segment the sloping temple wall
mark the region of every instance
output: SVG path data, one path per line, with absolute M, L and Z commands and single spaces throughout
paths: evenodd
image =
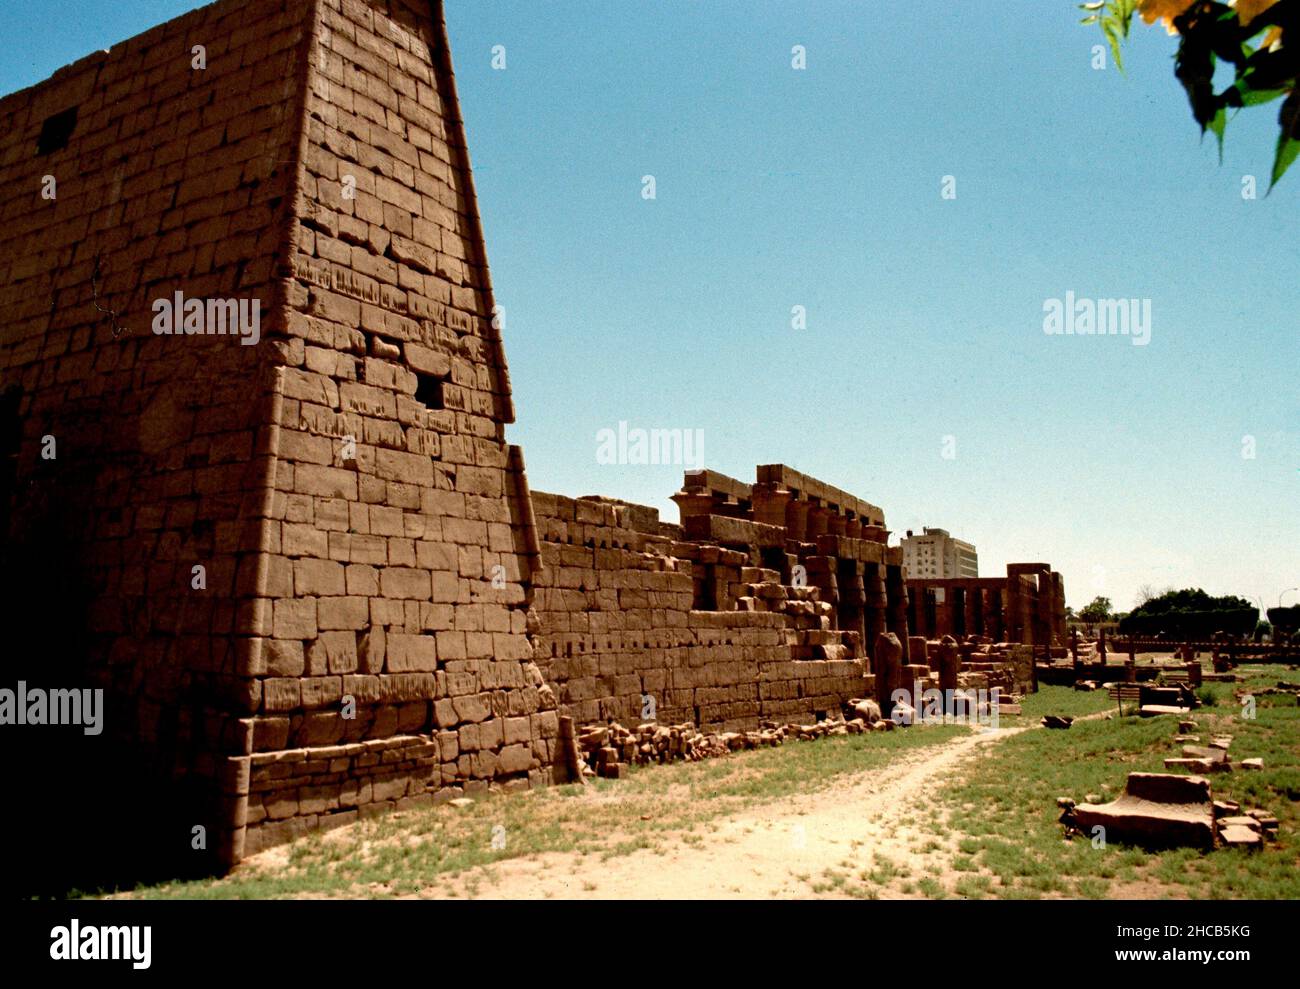
M 7 317 L 0 340 L 0 394 L 5 395 L 5 573 L 41 647 L 17 650 L 16 672 L 35 684 L 104 689 L 107 709 L 102 740 L 71 733 L 41 758 L 5 753 L 39 779 L 55 767 L 102 765 L 114 780 L 76 804 L 132 833 L 158 826 L 143 844 L 191 857 L 193 828 L 224 863 L 302 830 L 464 787 L 544 782 L 552 756 L 555 704 L 532 663 L 525 611 L 535 551 L 521 454 L 503 439 L 513 414 L 440 4 L 410 0 L 223 0 L 68 67 L 46 83 L 0 100 L 1 297 Z M 180 292 L 186 298 L 258 301 L 258 336 L 215 335 L 200 312 L 193 333 L 155 333 L 154 306 Z M 173 807 L 145 807 L 151 793 Z

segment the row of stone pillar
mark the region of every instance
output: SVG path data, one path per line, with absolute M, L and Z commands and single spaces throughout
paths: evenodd
M 754 521 L 765 524 L 786 527 L 787 538 L 800 542 L 811 542 L 823 535 L 830 535 L 864 539 L 883 543 L 887 541 L 888 531 L 883 527 L 857 517 L 840 512 L 814 501 L 799 497 L 792 491 L 774 482 L 757 482 L 752 489 L 752 507 Z
M 900 639 L 894 632 L 885 632 L 876 637 L 874 651 L 874 664 L 876 699 L 884 716 L 889 717 L 893 708 L 895 690 L 913 691 L 914 684 L 904 682 L 904 667 L 908 665 L 906 651 L 906 638 Z M 961 667 L 960 651 L 957 641 L 951 636 L 945 635 L 940 642 L 932 663 L 937 668 L 940 691 L 956 691 Z M 953 713 L 949 700 L 953 695 L 945 692 L 945 713 Z M 919 707 L 921 699 L 913 696 L 910 704 L 915 708 Z
M 918 590 L 910 611 L 914 633 L 929 638 L 940 638 L 944 636 L 986 635 L 998 642 L 1003 640 L 1006 633 L 1006 625 L 1003 592 L 995 588 L 971 587 L 949 587 L 944 589 L 944 600 L 938 603 L 934 590 L 922 587 Z
M 866 652 L 871 655 L 881 633 L 894 633 L 902 641 L 904 658 L 908 655 L 907 639 L 909 626 L 906 583 L 903 579 L 901 567 L 826 557 L 806 557 L 802 562 L 806 568 L 810 585 L 818 587 L 821 599 L 834 605 L 839 629 L 859 632 Z

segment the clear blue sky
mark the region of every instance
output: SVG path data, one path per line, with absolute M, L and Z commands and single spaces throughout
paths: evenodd
M 1176 40 L 1138 23 L 1126 52 L 1129 75 L 1090 67 L 1096 29 L 1081 26 L 1073 0 L 951 4 L 950 0 L 564 2 L 448 0 L 449 25 L 519 417 L 509 436 L 523 445 L 533 487 L 571 494 L 599 493 L 657 505 L 670 520 L 682 468 L 597 464 L 595 433 L 604 427 L 704 429 L 707 465 L 748 480 L 756 463 L 785 462 L 880 504 L 892 530 L 940 525 L 976 544 L 986 576 L 1017 560 L 1048 560 L 1064 572 L 1071 605 L 1104 593 L 1126 609 L 1140 584 L 1192 586 L 1276 602 L 1280 591 L 1300 584 L 1300 398 L 1297 387 L 1300 280 L 1300 165 L 1263 199 L 1276 135 L 1276 105 L 1242 114 L 1232 125 L 1221 165 L 1212 138 L 1202 142 L 1171 69 Z M 60 66 L 198 5 L 187 0 L 9 3 L 0 55 L 0 91 L 42 80 Z M 1151 344 L 1139 348 L 1123 337 L 1045 336 L 1042 304 L 1070 291 L 1087 298 L 1132 297 L 1152 300 Z M 1241 199 L 1242 175 L 1259 177 L 1260 199 Z M 790 68 L 792 45 L 807 47 L 807 70 Z M 655 175 L 657 200 L 641 199 L 641 176 Z M 940 198 L 942 176 L 956 176 L 957 200 Z M 807 330 L 790 328 L 794 305 L 807 307 Z M 507 69 L 492 69 L 492 46 L 506 46 Z M 955 436 L 956 459 L 942 458 L 942 437 Z M 1244 435 L 1255 437 L 1257 458 L 1242 459 Z

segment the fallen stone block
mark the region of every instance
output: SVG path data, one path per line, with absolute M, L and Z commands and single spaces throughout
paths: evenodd
M 1044 728 L 1055 729 L 1069 729 L 1074 718 L 1067 716 L 1055 716 L 1049 715 L 1042 718 L 1040 722 Z
M 1166 758 L 1163 764 L 1166 769 L 1183 769 L 1195 774 L 1203 774 L 1219 772 L 1230 772 L 1232 768 L 1231 764 L 1225 762 L 1199 758 Z
M 1219 824 L 1220 828 L 1224 828 L 1232 826 L 1243 826 L 1251 829 L 1257 832 L 1262 832 L 1262 827 L 1259 821 L 1254 817 L 1247 815 L 1234 815 L 1219 819 Z
M 1195 721 L 1184 720 L 1179 722 L 1179 733 L 1181 734 L 1194 733 L 1199 729 Z
M 1219 835 L 1220 843 L 1226 847 L 1243 847 L 1253 849 L 1257 849 L 1262 846 L 1263 840 L 1261 834 L 1247 827 L 1239 825 L 1229 825 L 1221 828 Z
M 1250 809 L 1246 814 L 1258 821 L 1265 836 L 1271 839 L 1276 839 L 1279 828 L 1279 822 L 1275 815 L 1261 809 Z
M 1096 826 L 1103 827 L 1108 840 L 1154 847 L 1190 846 L 1210 850 L 1215 844 L 1214 816 L 1209 780 L 1200 776 L 1148 773 L 1129 773 L 1125 791 L 1118 799 L 1106 804 L 1081 803 L 1070 812 L 1071 824 L 1089 835 Z
M 1243 770 L 1254 771 L 1262 771 L 1264 768 L 1264 761 L 1260 756 L 1241 760 L 1238 764 Z
M 1158 704 L 1148 704 L 1140 707 L 1138 711 L 1139 716 L 1144 717 L 1151 717 L 1168 714 L 1181 714 L 1186 712 L 1187 708 L 1179 706 L 1175 706 Z

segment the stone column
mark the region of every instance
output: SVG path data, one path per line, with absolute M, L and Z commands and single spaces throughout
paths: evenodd
M 902 650 L 902 662 L 905 666 L 909 661 L 907 647 L 908 633 L 907 606 L 907 588 L 902 576 L 902 566 L 886 565 L 886 589 L 888 600 L 888 617 L 887 624 L 888 630 L 896 636 Z
M 866 590 L 863 575 L 863 565 L 856 561 L 842 559 L 838 560 L 840 571 L 840 591 L 841 597 L 840 624 L 843 629 L 856 632 L 861 636 L 865 636 L 865 624 Z M 870 640 L 863 639 L 864 644 Z
M 1025 631 L 1023 627 L 1021 611 L 1021 602 L 1018 577 L 1008 577 L 1004 593 L 1003 622 L 1006 641 L 1021 643 L 1025 642 Z
M 816 503 L 810 505 L 807 526 L 807 540 L 812 542 L 819 536 L 828 534 L 829 530 L 830 510 Z
M 1002 641 L 1006 638 L 1003 633 L 1001 610 L 1001 596 L 998 591 L 985 588 L 982 592 L 985 611 L 984 624 L 985 635 L 995 641 Z
M 945 636 L 940 642 L 937 652 L 937 660 L 940 688 L 944 693 L 946 713 L 953 713 L 948 699 L 953 696 L 949 691 L 956 691 L 958 684 L 958 675 L 961 669 L 961 661 L 957 641 L 949 636 Z
M 752 487 L 752 501 L 754 521 L 764 524 L 783 527 L 787 527 L 787 508 L 793 495 L 790 491 L 772 482 L 761 482 Z
M 833 627 L 839 628 L 839 613 L 840 605 L 838 584 L 835 565 L 836 561 L 833 557 L 810 556 L 802 561 L 807 571 L 809 585 L 819 588 L 819 600 L 831 604 Z
M 1063 641 L 1066 632 L 1065 609 L 1065 594 L 1062 574 L 1058 572 L 1052 572 L 1053 602 L 1052 621 L 1053 633 Z
M 979 593 L 978 588 L 973 587 L 963 589 L 964 621 L 964 632 L 966 636 L 977 634 L 979 625 Z
M 672 499 L 678 506 L 683 526 L 688 518 L 715 514 L 714 507 L 715 499 L 711 493 L 702 493 L 683 490 L 673 495 Z
M 951 588 L 935 588 L 936 598 L 942 593 L 942 600 L 936 601 L 935 624 L 932 635 L 938 639 L 952 633 L 952 593 Z
M 888 629 L 887 618 L 888 601 L 884 576 L 882 570 L 883 565 L 869 563 L 864 566 L 865 603 L 864 626 L 864 644 L 869 653 L 873 653 L 878 637 Z M 873 661 L 872 670 L 876 670 Z
M 1035 602 L 1034 616 L 1035 626 L 1035 643 L 1040 643 L 1050 647 L 1052 641 L 1053 621 L 1054 592 L 1050 574 L 1039 574 L 1037 581 L 1038 592 Z
M 888 718 L 892 709 L 892 699 L 893 691 L 898 688 L 902 673 L 903 657 L 903 647 L 897 635 L 891 632 L 880 634 L 875 645 L 875 673 L 876 698 L 883 716 Z
M 792 498 L 786 505 L 786 517 L 787 537 L 792 540 L 803 542 L 807 541 L 808 516 L 811 505 L 808 501 L 796 498 Z

